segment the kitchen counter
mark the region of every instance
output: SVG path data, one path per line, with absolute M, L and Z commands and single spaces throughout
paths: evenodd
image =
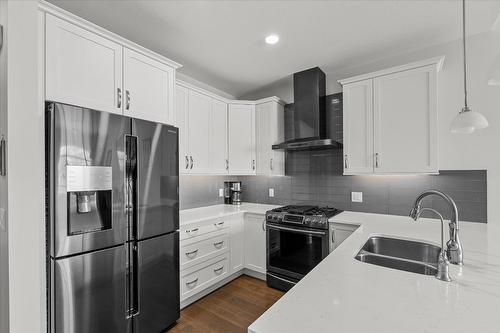
M 227 205 L 225 204 L 201 207 L 197 208 L 182 210 L 180 212 L 180 225 L 181 227 L 188 224 L 199 222 L 204 220 L 241 214 L 250 213 L 264 215 L 268 209 L 270 210 L 280 206 L 276 205 L 272 205 L 249 203 L 243 203 L 240 205 Z
M 362 225 L 336 249 L 248 328 L 250 333 L 361 332 L 500 332 L 500 226 L 460 222 L 460 235 L 464 251 L 464 266 L 450 265 L 450 274 L 453 281 L 448 284 L 433 277 L 373 265 L 356 261 L 354 257 L 368 238 L 373 235 L 385 235 L 419 240 L 440 245 L 440 220 L 424 219 L 414 222 L 407 217 L 350 212 L 345 211 L 329 221 Z

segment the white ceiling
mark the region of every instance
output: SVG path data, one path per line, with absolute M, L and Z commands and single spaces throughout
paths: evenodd
M 235 96 L 240 96 L 285 77 L 294 72 L 319 65 L 325 71 L 337 68 L 351 67 L 385 57 L 457 39 L 461 33 L 461 1 L 453 0 L 347 1 L 223 1 L 99 0 L 49 0 L 50 2 L 183 64 L 181 72 Z M 467 4 L 468 34 L 474 34 L 490 30 L 500 11 L 500 1 L 468 0 Z M 270 33 L 278 33 L 281 39 L 277 45 L 269 46 L 264 43 L 264 37 Z

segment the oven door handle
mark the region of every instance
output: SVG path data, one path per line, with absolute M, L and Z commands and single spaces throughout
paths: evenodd
M 311 234 L 325 236 L 326 234 L 326 232 L 310 230 L 307 230 L 292 228 L 282 226 L 278 226 L 272 225 L 267 224 L 267 229 L 271 228 L 274 229 L 280 230 L 293 232 L 305 234 Z
M 296 282 L 280 277 L 272 273 L 268 272 L 267 273 L 268 275 L 274 278 L 284 282 L 290 283 L 294 285 L 296 285 Z

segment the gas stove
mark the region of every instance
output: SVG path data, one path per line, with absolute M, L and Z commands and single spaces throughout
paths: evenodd
M 320 229 L 328 229 L 328 219 L 342 212 L 342 211 L 333 207 L 326 206 L 322 207 L 309 205 L 287 205 L 289 206 L 280 207 L 266 212 L 266 221 L 271 223 L 296 225 L 301 225 L 305 227 Z

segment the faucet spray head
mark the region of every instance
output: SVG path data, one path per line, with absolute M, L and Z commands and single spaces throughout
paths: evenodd
M 409 217 L 413 219 L 415 221 L 417 221 L 419 217 L 420 213 L 420 206 L 414 206 L 411 210 L 409 214 Z

